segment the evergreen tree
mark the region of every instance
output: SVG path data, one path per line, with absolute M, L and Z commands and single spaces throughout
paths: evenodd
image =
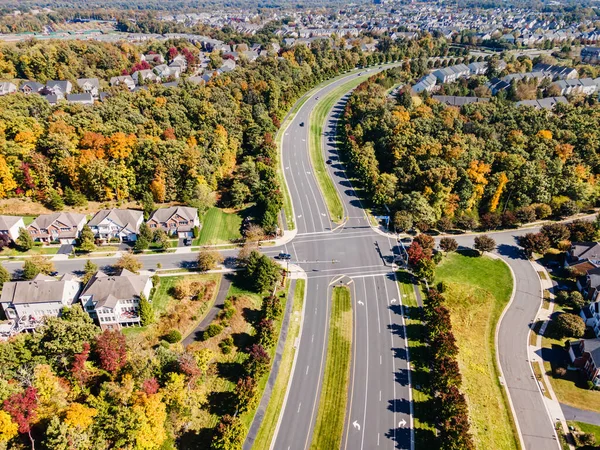
M 19 234 L 15 242 L 15 243 L 19 250 L 24 251 L 28 251 L 33 247 L 34 243 L 33 239 L 28 231 L 24 228 L 19 228 Z
M 154 312 L 152 304 L 148 300 L 144 294 L 141 294 L 140 297 L 139 308 L 139 312 L 142 326 L 146 326 L 154 322 Z

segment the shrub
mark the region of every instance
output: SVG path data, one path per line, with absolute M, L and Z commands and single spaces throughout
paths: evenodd
M 564 291 L 561 290 L 556 293 L 554 301 L 558 304 L 563 305 L 567 304 L 568 299 L 569 295 L 568 292 Z
M 174 329 L 170 331 L 165 335 L 164 335 L 163 339 L 169 343 L 173 344 L 179 342 L 182 338 L 182 337 L 181 333 L 177 330 Z
M 583 337 L 585 330 L 585 324 L 583 320 L 580 316 L 574 314 L 568 313 L 563 313 L 558 316 L 555 320 L 554 327 L 555 332 L 562 337 L 569 337 L 578 338 Z
M 233 339 L 231 336 L 229 336 L 225 338 L 219 343 L 219 346 L 223 354 L 230 354 L 234 344 Z
M 576 309 L 580 309 L 585 305 L 585 301 L 581 293 L 577 291 L 574 291 L 569 294 L 568 300 L 571 305 Z
M 495 240 L 486 235 L 481 235 L 474 238 L 474 248 L 482 253 L 485 252 L 490 252 L 494 250 L 496 246 Z
M 448 288 L 448 284 L 444 281 L 440 281 L 437 285 L 436 287 L 438 292 L 441 293 L 442 293 L 446 292 Z
M 536 210 L 532 206 L 523 207 L 518 209 L 515 213 L 518 221 L 522 224 L 533 222 L 536 220 Z
M 440 240 L 440 244 L 439 245 L 441 250 L 447 253 L 455 251 L 458 249 L 458 244 L 455 238 L 445 237 Z
M 544 219 L 551 216 L 553 211 L 551 207 L 547 204 L 541 203 L 542 204 L 531 205 L 535 207 L 536 218 L 539 219 Z
M 207 340 L 219 334 L 223 331 L 223 327 L 221 325 L 217 324 L 210 324 L 204 332 L 203 335 L 203 340 Z

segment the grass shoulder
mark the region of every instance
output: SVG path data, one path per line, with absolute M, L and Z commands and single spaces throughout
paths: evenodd
M 462 390 L 466 395 L 474 440 L 476 448 L 515 449 L 519 447 L 515 428 L 505 393 L 499 381 L 499 371 L 496 364 L 495 331 L 499 319 L 511 296 L 513 283 L 511 272 L 503 261 L 485 256 L 473 256 L 469 253 L 451 253 L 436 267 L 435 280 L 446 282 L 448 289 L 444 294 L 447 300 L 446 306 L 450 309 L 453 330 L 459 349 L 458 360 L 463 379 Z
M 317 417 L 311 445 L 312 450 L 340 448 L 344 424 L 350 373 L 352 330 L 352 312 L 350 291 L 346 286 L 333 288 L 332 295 L 332 304 L 330 321 L 327 353 L 325 370 Z

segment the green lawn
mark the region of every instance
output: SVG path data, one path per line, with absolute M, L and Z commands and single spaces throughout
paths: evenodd
M 352 312 L 350 290 L 345 287 L 334 287 L 332 295 L 332 307 L 329 328 L 329 337 L 325 370 L 317 417 L 311 445 L 311 450 L 334 449 L 340 448 L 341 443 L 347 402 L 350 371 L 352 331 Z
M 211 208 L 204 216 L 202 222 L 202 226 L 199 237 L 194 243 L 194 245 L 204 245 L 225 244 L 235 240 L 241 239 L 241 229 L 242 217 L 237 214 L 224 212 L 218 208 Z
M 573 427 L 578 430 L 584 433 L 590 433 L 594 435 L 596 440 L 596 445 L 600 444 L 600 426 L 595 425 L 582 422 L 574 421 L 567 421 L 568 425 Z
M 355 78 L 350 81 L 343 84 L 332 91 L 319 100 L 312 112 L 309 120 L 310 128 L 309 148 L 313 171 L 318 182 L 329 211 L 331 218 L 334 222 L 341 222 L 344 215 L 344 211 L 342 203 L 334 184 L 327 171 L 324 157 L 322 149 L 322 139 L 323 127 L 327 115 L 333 106 L 345 93 L 359 85 L 363 81 L 370 76 L 370 74 Z
M 415 448 L 434 448 L 437 444 L 435 440 L 435 419 L 432 414 L 432 397 L 423 390 L 429 385 L 429 371 L 428 367 L 429 361 L 427 354 L 427 346 L 425 341 L 426 333 L 425 327 L 419 316 L 418 306 L 410 274 L 404 271 L 396 273 L 402 298 L 405 315 L 405 320 L 411 365 L 412 394 L 414 410 Z
M 293 304 L 288 331 L 277 378 L 260 428 L 254 443 L 253 450 L 268 450 L 270 446 L 281 411 L 286 390 L 292 371 L 292 367 L 296 350 L 294 346 L 295 342 L 299 335 L 301 322 L 300 317 L 304 301 L 305 281 L 298 279 L 296 283 L 294 294 Z
M 0 251 L 0 256 L 11 257 L 17 256 L 32 255 L 53 255 L 57 254 L 60 247 L 51 247 L 39 246 L 37 245 L 25 252 L 22 252 L 14 248 L 10 248 L 6 247 Z
M 436 281 L 444 281 L 449 285 L 445 295 L 451 315 L 453 330 L 459 349 L 458 361 L 463 380 L 462 390 L 467 398 L 472 431 L 477 449 L 517 449 L 518 443 L 514 426 L 504 391 L 499 381 L 499 373 L 496 362 L 494 337 L 497 323 L 502 312 L 510 298 L 513 284 L 510 270 L 503 261 L 484 256 L 469 256 L 465 254 L 453 253 L 445 257 L 436 270 Z

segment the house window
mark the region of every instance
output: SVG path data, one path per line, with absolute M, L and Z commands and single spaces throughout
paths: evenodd
M 63 231 L 70 231 L 70 228 L 61 227 L 60 230 Z
M 179 225 L 187 225 L 188 222 L 186 221 L 181 221 L 180 220 Z
M 152 223 L 154 224 L 150 224 L 150 228 L 156 228 L 156 224 Z

